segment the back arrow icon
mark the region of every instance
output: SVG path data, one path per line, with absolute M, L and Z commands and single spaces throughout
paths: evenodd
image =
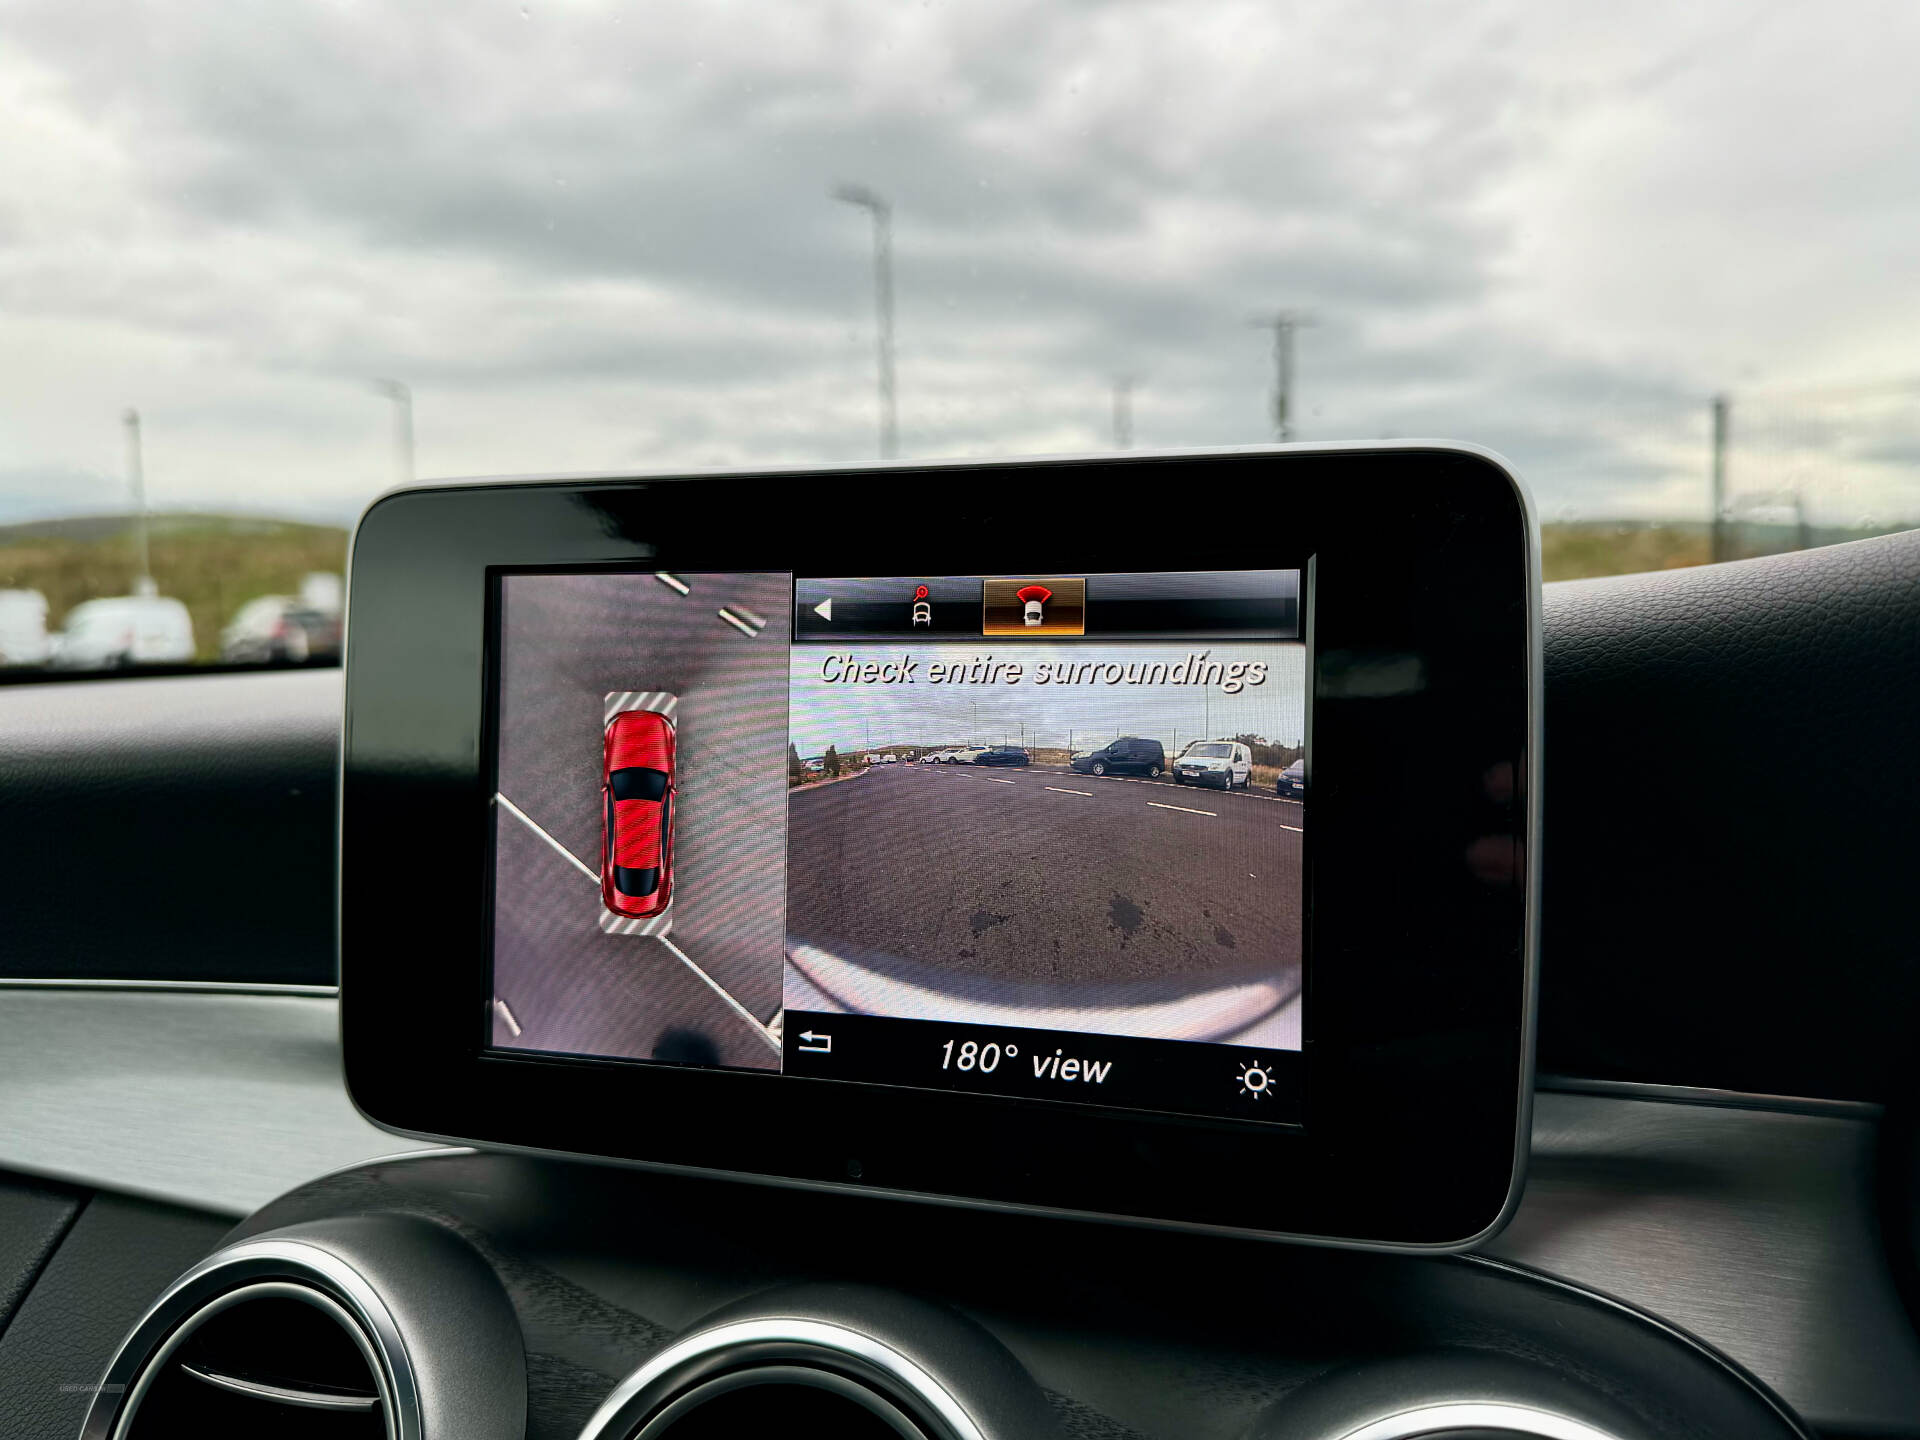
M 824 620 L 831 621 L 832 617 L 832 599 L 829 597 L 813 607 L 814 613 Z

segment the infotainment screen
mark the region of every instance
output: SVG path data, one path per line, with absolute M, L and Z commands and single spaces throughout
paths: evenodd
M 663 571 L 499 574 L 490 1044 L 496 1048 L 749 1070 L 1288 1124 L 1301 1120 L 1307 679 L 1301 571 L 855 576 Z
M 1491 1234 L 1517 1201 L 1531 1097 L 1540 657 L 1536 533 L 1526 492 L 1495 456 L 1459 445 L 1399 442 L 710 475 L 523 478 L 405 487 L 361 519 L 351 553 L 340 820 L 341 1035 L 348 1088 L 363 1115 L 407 1135 L 756 1180 L 1356 1245 L 1457 1249 Z

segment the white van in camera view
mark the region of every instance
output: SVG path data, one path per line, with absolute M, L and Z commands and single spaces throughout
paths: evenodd
M 93 669 L 144 664 L 185 663 L 196 658 L 190 614 L 182 601 L 167 597 L 149 595 L 113 597 L 85 601 L 68 614 L 51 661 L 56 668 Z
M 52 648 L 45 625 L 48 604 L 43 594 L 34 590 L 0 590 L 0 665 L 40 665 L 47 660 Z
M 1206 741 L 1193 744 L 1177 759 L 1173 768 L 1175 782 L 1217 785 L 1223 789 L 1246 788 L 1250 780 L 1252 764 L 1250 748 L 1245 744 L 1228 741 Z

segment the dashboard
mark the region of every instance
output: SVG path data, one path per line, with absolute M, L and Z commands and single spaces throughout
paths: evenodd
M 693 1166 L 645 1153 L 664 1125 L 654 1094 L 607 1085 L 609 1074 L 805 1084 L 782 1069 L 852 1009 L 806 1008 L 789 952 L 840 954 L 867 920 L 860 895 L 809 895 L 809 924 L 763 978 L 781 1049 L 616 1057 L 540 1025 L 634 1034 L 604 1014 L 515 1006 L 521 980 L 502 982 L 501 905 L 474 912 L 481 945 L 449 947 L 440 995 L 457 992 L 462 1064 L 552 1065 L 596 1088 L 578 1103 L 595 1150 L 430 1124 L 387 1135 L 353 1110 L 356 979 L 307 960 L 327 923 L 202 900 L 157 912 L 140 938 L 77 949 L 60 884 L 9 890 L 23 938 L 0 1004 L 0 1383 L 20 1435 L 203 1433 L 686 1437 L 759 1428 L 914 1436 L 1614 1437 L 1920 1435 L 1920 1346 L 1906 1302 L 1914 1227 L 1910 1100 L 1898 1037 L 1915 998 L 1886 877 L 1907 850 L 1878 820 L 1917 764 L 1897 738 L 1916 675 L 1900 658 L 1920 620 L 1920 542 L 1898 537 L 1708 571 L 1546 588 L 1539 1044 L 1526 1087 L 1526 1184 L 1504 1225 L 1466 1246 L 1317 1248 L 1152 1213 L 1063 1216 L 1038 1205 L 929 1203 L 887 1172 L 849 1174 L 836 1147 L 831 1178 L 771 1174 L 745 1149 Z M 620 954 L 666 953 L 616 871 L 670 871 L 664 937 L 692 954 L 702 931 L 697 690 L 569 676 L 590 702 L 575 751 L 539 735 L 512 754 L 514 634 L 515 585 L 538 569 L 473 588 L 480 684 L 462 702 L 483 787 L 473 826 L 474 893 L 546 874 L 500 847 L 513 834 L 559 865 L 553 892 Z M 149 778 L 199 795 L 155 881 L 188 884 L 214 857 L 237 892 L 325 833 L 340 677 L 292 674 L 4 690 L 0 723 L 22 756 L 8 789 L 54 854 L 88 844 L 84 786 Z M 1253 725 L 1209 725 L 1191 778 L 1112 773 L 1150 723 L 1067 747 L 929 729 L 920 744 L 850 745 L 860 769 L 815 780 L 751 746 L 786 814 L 841 791 L 909 802 L 965 839 L 985 802 L 1048 783 L 1206 809 L 1257 803 L 1316 828 L 1333 806 L 1315 741 L 1297 809 L 1238 782 L 1287 768 L 1231 747 L 1308 721 L 1315 691 L 1304 685 L 1297 717 L 1277 703 Z M 1086 582 L 1091 617 L 1100 576 L 1236 575 L 1275 628 L 1294 573 L 1305 625 L 1321 592 L 1304 563 L 1279 567 L 942 567 L 925 574 L 665 567 L 697 596 L 706 577 L 768 575 L 778 604 L 734 590 L 712 606 L 796 631 L 822 602 L 863 624 L 861 581 L 911 637 L 918 603 L 980 617 L 988 581 Z M 1099 1123 L 1214 1126 L 1204 1107 L 1065 1104 L 983 1084 L 982 1049 L 1029 1038 L 1003 1015 L 876 1015 L 874 1025 L 942 1025 L 980 1046 L 965 1086 L 888 1076 L 814 1079 Z M 603 814 L 615 771 L 658 768 L 689 789 L 676 832 L 649 812 L 659 866 L 617 864 L 623 814 Z M 824 661 L 851 648 L 787 636 L 767 725 L 832 712 Z M 543 755 L 582 797 L 573 815 L 512 801 L 586 864 L 576 868 L 496 802 L 515 766 L 537 781 Z M 1753 760 L 1825 730 L 1850 742 L 1815 784 L 1753 784 Z M 1793 892 L 1768 868 L 1784 792 L 1826 843 L 1795 859 Z M 1288 636 L 1177 638 L 1167 664 L 1208 645 L 1280 674 Z M 659 602 L 689 599 L 631 562 L 569 584 Z M 1250 972 L 1273 975 L 1327 953 L 1281 929 L 1248 946 Z M 1807 890 L 1850 903 L 1849 962 L 1830 977 L 1803 956 L 1834 931 L 1833 911 Z M 1307 1103 L 1284 1118 L 1225 1119 L 1233 1133 L 1299 1139 L 1317 1123 Z M 1623 769 L 1613 737 L 1629 722 L 1660 736 Z M 1315 1043 L 1310 997 L 1299 1045 L 1228 1043 L 1276 1060 Z M 504 958 L 530 975 L 566 956 L 529 943 Z M 1096 664 L 1084 641 L 1049 639 L 1049 663 Z M 1456 1182 L 1431 1163 L 1406 1185 L 1410 1202 Z M 792 830 L 770 881 L 791 897 Z M 1215 1042 L 1152 1034 L 1119 1037 L 1202 1051 Z M 702 608 L 715 636 L 749 637 Z M 826 746 L 794 744 L 801 772 Z

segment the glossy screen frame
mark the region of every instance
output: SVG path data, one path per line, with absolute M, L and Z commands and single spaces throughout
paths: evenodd
M 826 1187 L 1378 1248 L 1449 1250 L 1472 1245 L 1502 1225 L 1519 1198 L 1530 1117 L 1537 889 L 1540 645 L 1537 534 L 1527 493 L 1497 457 L 1468 447 L 1402 442 L 672 478 L 517 480 L 398 490 L 375 502 L 356 529 L 351 562 L 341 800 L 340 924 L 343 1050 L 350 1096 L 375 1125 L 413 1136 Z M 1311 586 L 1303 1129 L 787 1076 L 484 1050 L 481 1024 L 490 941 L 488 796 L 493 759 L 490 600 L 500 570 L 789 571 L 799 574 L 1094 572 L 1300 568 Z M 1271 523 L 1188 537 L 1128 506 L 1117 520 L 1062 505 L 1060 521 L 1012 527 L 985 515 L 889 529 L 885 542 L 845 535 L 794 538 L 800 484 L 815 495 L 834 482 L 908 497 L 930 486 L 1076 496 L 1116 483 L 1173 497 L 1244 489 Z

